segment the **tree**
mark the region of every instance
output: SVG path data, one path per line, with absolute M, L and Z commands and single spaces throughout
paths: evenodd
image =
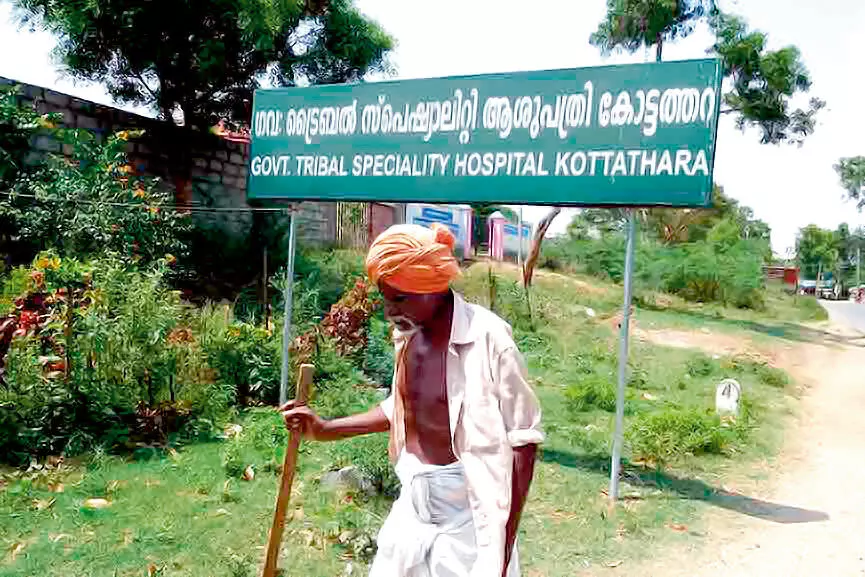
M 56 54 L 73 77 L 104 84 L 116 101 L 154 107 L 166 121 L 181 113 L 186 126 L 208 128 L 221 119 L 248 121 L 252 92 L 265 81 L 280 86 L 291 86 L 304 82 L 315 84 L 359 81 L 368 71 L 386 68 L 386 55 L 393 45 L 392 39 L 375 23 L 365 18 L 349 0 L 272 1 L 268 0 L 108 0 L 97 2 L 69 2 L 65 0 L 15 0 L 22 23 L 48 30 L 58 38 Z
M 817 112 L 826 104 L 818 99 L 811 99 L 808 108 L 791 110 L 790 103 L 792 96 L 810 89 L 811 81 L 797 48 L 792 46 L 773 51 L 766 50 L 767 36 L 763 32 L 749 31 L 743 19 L 720 12 L 714 0 L 607 0 L 607 13 L 597 29 L 590 37 L 590 42 L 604 54 L 619 50 L 632 53 L 643 48 L 655 47 L 657 61 L 661 60 L 664 43 L 687 37 L 700 21 L 707 20 L 717 39 L 709 51 L 720 57 L 724 73 L 732 82 L 732 88 L 723 98 L 728 107 L 722 112 L 737 114 L 736 125 L 743 130 L 752 125 L 762 129 L 761 142 L 776 144 L 782 142 L 800 143 L 814 131 Z M 681 240 L 691 225 L 688 218 L 672 219 L 668 213 L 668 220 L 678 220 L 666 230 L 671 240 Z M 641 217 L 648 218 L 644 211 Z
M 839 176 L 840 181 L 849 196 L 849 199 L 855 201 L 859 210 L 865 209 L 865 156 L 855 156 L 857 157 L 841 158 L 834 167 Z
M 736 113 L 736 126 L 742 130 L 753 125 L 762 131 L 761 143 L 774 144 L 785 142 L 800 144 L 814 131 L 817 113 L 825 106 L 825 102 L 817 98 L 811 98 L 806 109 L 791 109 L 791 99 L 800 92 L 807 92 L 811 86 L 810 76 L 801 58 L 798 48 L 789 46 L 776 50 L 766 50 L 767 35 L 760 31 L 750 31 L 742 18 L 717 12 L 710 20 L 716 36 L 716 42 L 709 51 L 720 57 L 724 76 L 732 80 L 732 89 L 723 96 L 727 107 L 722 113 Z
M 607 0 L 607 14 L 596 30 L 590 37 L 590 43 L 600 49 L 605 55 L 619 48 L 631 53 L 644 48 L 655 46 L 658 61 L 660 60 L 664 43 L 688 36 L 700 20 L 716 12 L 714 0 Z
M 832 231 L 822 229 L 812 224 L 801 229 L 797 235 L 796 244 L 797 262 L 805 278 L 816 278 L 822 270 L 835 270 L 839 255 L 836 243 L 836 236 Z

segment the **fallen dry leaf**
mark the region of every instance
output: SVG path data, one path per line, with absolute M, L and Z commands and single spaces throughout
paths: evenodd
M 116 491 L 119 487 L 120 486 L 120 482 L 116 480 L 111 480 L 113 481 L 110 481 L 106 488 L 106 492 L 108 493 L 112 493 Z
M 123 542 L 124 546 L 128 546 L 134 542 L 134 537 L 133 533 L 131 529 L 125 529 L 123 532 Z
M 61 534 L 55 534 L 51 533 L 50 535 L 49 533 L 49 539 L 52 543 L 56 543 L 61 540 L 70 538 L 71 536 L 72 535 L 65 534 L 59 533 Z
M 339 535 L 337 539 L 339 543 L 344 545 L 350 542 L 354 536 L 354 532 L 349 530 L 343 530 Z
M 105 499 L 99 498 L 92 498 L 86 499 L 83 503 L 83 507 L 90 509 L 102 509 L 107 508 L 111 506 L 111 502 Z
M 147 572 L 148 577 L 154 577 L 159 574 L 160 570 L 156 565 L 151 563 L 148 567 Z
M 11 561 L 15 561 L 16 557 L 26 548 L 26 544 L 22 542 L 14 543 L 10 549 L 11 557 Z
M 161 481 L 156 479 L 147 479 L 143 482 L 147 488 L 153 487 L 161 485 Z
M 667 527 L 674 531 L 679 532 L 683 532 L 687 531 L 687 526 L 682 524 L 668 524 Z
M 242 425 L 236 424 L 230 424 L 225 427 L 224 432 L 225 436 L 230 439 L 234 437 L 238 436 L 242 433 L 243 429 Z
M 252 465 L 249 465 L 244 469 L 242 477 L 244 481 L 252 481 L 255 477 L 255 473 L 254 469 Z
M 52 499 L 48 500 L 44 499 L 34 499 L 32 503 L 34 509 L 38 511 L 45 510 L 49 508 L 55 503 L 56 499 Z
M 216 516 L 225 516 L 230 515 L 230 513 L 227 509 L 221 508 L 216 511 Z
M 611 568 L 615 568 L 618 567 L 622 565 L 624 561 L 622 560 L 618 560 L 611 562 L 607 563 L 607 567 Z
M 48 486 L 49 491 L 56 493 L 63 493 L 64 491 L 64 484 L 60 482 L 56 483 L 50 483 Z
M 173 460 L 177 461 L 180 457 L 179 453 L 173 448 L 168 448 L 167 453 L 169 457 Z

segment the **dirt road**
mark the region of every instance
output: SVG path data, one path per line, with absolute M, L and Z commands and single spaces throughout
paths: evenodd
M 773 468 L 775 473 L 769 480 L 736 489 L 749 495 L 738 507 L 712 509 L 706 538 L 673 551 L 662 550 L 648 563 L 630 568 L 623 566 L 609 573 L 615 575 L 666 577 L 844 577 L 865 576 L 865 339 L 851 339 L 852 332 L 836 326 L 846 344 L 796 344 L 778 353 L 776 361 L 795 376 L 805 387 L 799 412 L 785 430 L 785 445 Z
M 865 304 L 848 301 L 820 301 L 829 313 L 831 319 L 836 323 L 845 325 L 860 332 L 865 333 Z

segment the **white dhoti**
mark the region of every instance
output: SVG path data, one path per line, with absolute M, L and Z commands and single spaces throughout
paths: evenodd
M 422 464 L 414 455 L 402 451 L 395 468 L 402 485 L 400 494 L 378 535 L 378 550 L 368 577 L 501 577 L 497 575 L 486 575 L 480 567 L 473 569 L 476 556 L 476 540 L 465 475 L 462 466 L 459 462 L 443 466 Z M 516 544 L 506 577 L 520 577 Z

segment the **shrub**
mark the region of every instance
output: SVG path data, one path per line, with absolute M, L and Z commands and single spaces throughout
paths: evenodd
M 390 324 L 384 319 L 383 310 L 381 309 L 369 319 L 368 336 L 368 342 L 365 350 L 364 371 L 373 382 L 381 386 L 390 387 L 394 373 L 394 350 L 392 341 Z
M 660 411 L 637 415 L 627 432 L 627 437 L 634 458 L 662 465 L 678 457 L 686 455 L 694 456 L 707 454 L 726 455 L 731 452 L 736 442 L 744 432 L 741 426 L 723 424 L 720 418 L 709 410 L 693 407 L 669 406 Z
M 76 452 L 98 442 L 113 446 L 135 436 L 156 433 L 160 438 L 190 417 L 209 421 L 211 430 L 226 415 L 233 400 L 207 363 L 197 338 L 188 325 L 190 313 L 165 283 L 166 264 L 144 269 L 128 268 L 121 260 L 106 258 L 88 263 L 41 254 L 29 275 L 30 290 L 19 301 L 21 310 L 14 319 L 19 327 L 6 360 L 7 386 L 3 400 L 4 420 L 13 434 L 4 440 L 25 439 L 24 451 L 33 454 Z
M 316 387 L 313 404 L 323 416 L 332 418 L 345 416 L 362 411 L 369 407 L 379 396 L 374 387 L 368 383 L 366 376 L 347 358 L 338 355 L 332 343 L 322 339 L 313 361 L 316 369 L 315 381 Z
M 696 354 L 687 360 L 686 367 L 687 374 L 693 377 L 706 377 L 712 375 L 719 366 L 717 362 L 708 356 L 701 354 Z
M 125 153 L 128 139 L 139 135 L 125 130 L 101 139 L 86 130 L 55 129 L 53 136 L 72 148 L 70 156 L 48 155 L 43 164 L 26 173 L 18 175 L 11 189 L 22 196 L 0 197 L 0 213 L 8 220 L 18 244 L 54 250 L 62 257 L 93 258 L 111 253 L 118 255 L 129 263 L 150 264 L 169 255 L 171 259 L 185 255 L 187 247 L 182 238 L 190 228 L 190 217 L 174 209 L 172 195 L 161 189 L 155 180 L 134 176 Z
M 14 339 L 7 357 L 6 385 L 0 388 L 0 454 L 4 455 L 3 460 L 16 464 L 28 462 L 30 454 L 59 454 L 65 446 L 74 423 L 73 399 L 69 391 L 59 379 L 43 379 L 43 367 L 39 361 L 41 346 L 37 339 L 30 337 Z
M 492 284 L 490 293 L 493 297 L 490 309 L 509 323 L 515 332 L 534 332 L 535 322 L 532 308 L 532 304 L 526 291 L 518 281 L 513 281 L 499 277 L 493 274 L 489 280 Z
M 578 381 L 569 385 L 565 391 L 566 405 L 570 412 L 577 413 L 595 409 L 611 412 L 615 411 L 616 403 L 616 389 L 612 377 L 595 374 L 589 374 L 581 377 Z
M 399 482 L 388 456 L 388 447 L 389 439 L 386 434 L 375 434 L 351 439 L 332 444 L 330 448 L 333 468 L 340 468 L 350 465 L 356 466 L 375 486 L 380 493 L 393 497 L 398 494 Z
M 779 388 L 785 388 L 789 383 L 789 378 L 785 371 L 768 365 L 763 364 L 756 367 L 755 372 L 760 381 L 767 385 Z
M 281 332 L 271 334 L 263 328 L 247 323 L 234 321 L 228 307 L 205 306 L 195 320 L 197 333 L 201 335 L 200 346 L 209 366 L 216 371 L 215 380 L 222 391 L 230 392 L 233 402 L 244 404 L 255 402 L 276 403 L 278 396 L 281 368 Z

